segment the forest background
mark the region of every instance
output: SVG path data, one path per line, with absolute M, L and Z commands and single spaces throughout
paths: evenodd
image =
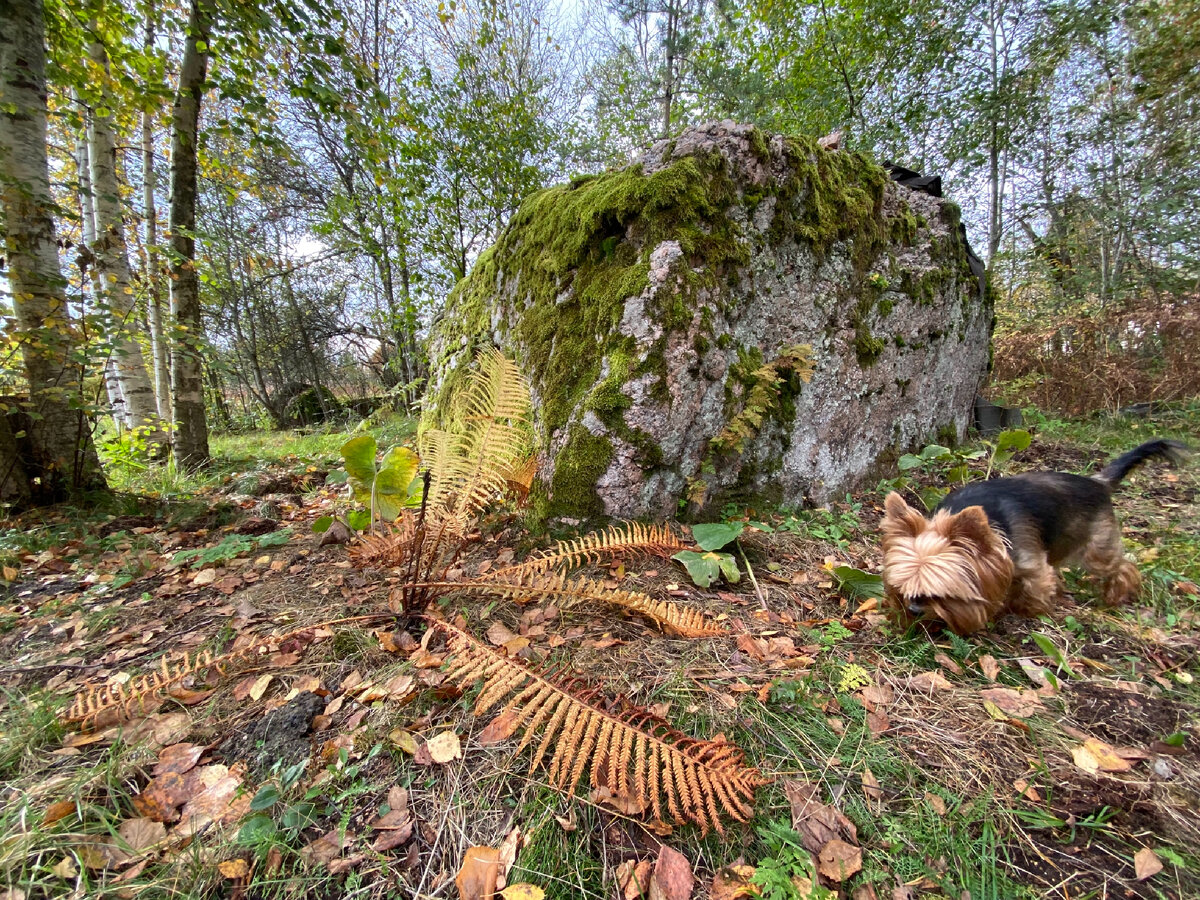
M 40 315 L 0 278 L 5 319 L 2 391 L 40 422 L 47 402 L 82 406 L 101 426 L 101 454 L 110 461 L 153 454 L 173 421 L 176 463 L 189 468 L 209 458 L 208 432 L 305 424 L 367 397 L 411 413 L 428 374 L 423 341 L 449 293 L 531 190 L 628 161 L 640 147 L 694 123 L 726 117 L 783 133 L 840 134 L 842 146 L 942 177 L 999 292 L 997 373 L 1011 401 L 1043 401 L 1065 412 L 1194 394 L 1196 376 L 1163 347 L 1195 330 L 1195 300 L 1200 269 L 1200 12 L 1179 0 L 1126 3 L 1109 0 L 797 0 L 604 2 L 371 0 L 338 2 L 196 0 L 191 3 L 7 3 L 8 26 L 44 23 L 48 165 L 65 316 Z M 62 363 L 52 389 L 30 387 L 29 350 L 40 347 Z M 10 265 L 20 217 L 14 204 L 7 220 Z

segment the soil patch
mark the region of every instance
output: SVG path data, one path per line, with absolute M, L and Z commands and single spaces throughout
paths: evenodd
M 1094 682 L 1078 682 L 1064 696 L 1070 716 L 1088 731 L 1111 744 L 1143 746 L 1186 728 L 1191 724 L 1192 713 L 1186 706 L 1170 698 L 1148 696 Z

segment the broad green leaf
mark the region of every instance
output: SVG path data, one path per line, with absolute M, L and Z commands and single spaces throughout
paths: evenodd
M 343 469 L 337 469 L 328 473 L 325 482 L 328 485 L 342 485 L 347 483 L 349 476 L 347 472 Z
M 369 510 L 353 510 L 347 514 L 346 521 L 349 527 L 355 531 L 364 531 L 371 525 L 371 514 Z
M 281 797 L 279 790 L 274 784 L 268 784 L 260 788 L 251 802 L 250 806 L 250 810 L 254 812 L 260 812 L 273 806 Z
M 333 516 L 327 516 L 329 515 L 320 517 L 312 523 L 312 532 L 319 534 L 325 533 L 333 523 Z
M 709 551 L 719 550 L 741 535 L 745 526 L 745 522 L 738 522 L 698 524 L 692 527 L 693 538 L 702 549 Z
M 694 583 L 699 587 L 708 588 L 720 573 L 719 563 L 716 555 L 711 553 L 703 554 L 692 551 L 681 551 L 675 554 L 672 558 L 683 563 Z
M 726 553 L 716 553 L 718 565 L 727 582 L 734 585 L 740 581 L 740 571 L 735 558 L 732 554 Z
M 243 845 L 254 845 L 262 843 L 272 838 L 277 830 L 277 826 L 270 816 L 259 814 L 250 817 L 243 822 L 238 833 L 238 842 Z
M 361 435 L 351 439 L 344 444 L 341 449 L 346 471 L 357 496 L 363 493 L 369 495 L 376 474 L 375 459 L 378 445 L 372 435 Z
M 920 454 L 921 458 L 926 461 L 949 459 L 952 455 L 950 449 L 940 445 L 930 444 L 923 448 Z
M 376 514 L 386 521 L 393 521 L 400 513 L 408 501 L 410 487 L 417 471 L 418 461 L 417 455 L 410 449 L 403 447 L 395 447 L 385 456 L 384 465 L 375 476 L 373 501 Z
M 1006 430 L 998 435 L 996 445 L 997 451 L 1009 451 L 1014 452 L 1026 449 L 1030 446 L 1032 438 L 1031 433 L 1022 429 Z
M 884 595 L 883 580 L 881 575 L 867 572 L 850 566 L 838 566 L 831 571 L 838 580 L 840 589 L 857 599 L 867 599 L 872 598 L 883 599 Z
M 899 459 L 897 464 L 900 471 L 907 471 L 922 466 L 925 461 L 921 457 L 910 454 L 904 454 Z

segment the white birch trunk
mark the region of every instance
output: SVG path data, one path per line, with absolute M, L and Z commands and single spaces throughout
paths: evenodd
M 163 302 L 158 258 L 157 209 L 155 195 L 157 184 L 154 155 L 153 128 L 153 114 L 147 109 L 142 117 L 143 209 L 146 232 L 146 249 L 147 317 L 150 333 L 153 364 L 155 393 L 159 418 L 164 423 L 173 423 L 170 382 L 170 368 L 168 344 L 165 338 L 162 310 Z M 147 2 L 144 46 L 148 55 L 153 51 L 155 38 L 154 20 L 155 12 L 154 2 Z
M 86 418 L 71 402 L 78 399 L 81 374 L 69 357 L 77 336 L 71 324 L 52 215 L 55 204 L 50 189 L 46 144 L 47 116 L 44 9 L 41 0 L 5 0 L 0 3 L 0 174 L 0 219 L 19 344 L 30 393 L 29 398 L 33 413 L 28 430 L 29 455 L 25 460 L 0 461 L 5 477 L 19 461 L 29 481 L 30 501 L 37 503 L 55 503 L 83 489 L 103 488 L 104 482 Z
M 160 425 L 153 387 L 148 376 L 141 345 L 136 338 L 135 300 L 124 229 L 122 204 L 116 166 L 117 154 L 115 137 L 112 128 L 111 99 L 105 98 L 110 108 L 103 116 L 93 109 L 88 129 L 90 173 L 96 224 L 96 239 L 92 250 L 100 277 L 102 297 L 113 323 L 112 342 L 113 367 L 124 403 L 125 422 L 131 428 L 145 429 L 146 438 L 151 448 L 162 448 L 166 436 Z M 107 75 L 109 58 L 103 44 L 93 41 L 89 46 L 89 55 L 98 68 Z

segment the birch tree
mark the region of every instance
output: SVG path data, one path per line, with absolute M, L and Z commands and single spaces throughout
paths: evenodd
M 124 403 L 125 422 L 128 427 L 144 429 L 150 448 L 163 448 L 166 436 L 160 425 L 154 390 L 147 372 L 141 345 L 135 337 L 134 326 L 138 323 L 125 233 L 121 194 L 117 170 L 117 146 L 113 123 L 113 99 L 107 85 L 110 77 L 108 56 L 103 43 L 94 38 L 87 50 L 99 83 L 105 86 L 99 94 L 101 105 L 92 111 L 88 121 L 90 180 L 93 193 L 92 206 L 95 216 L 95 241 L 91 249 L 100 278 L 101 298 L 112 321 L 112 364 Z M 99 31 L 99 24 L 93 20 L 93 34 Z
M 16 321 L 16 336 L 29 389 L 28 423 L 24 458 L 0 459 L 6 479 L 20 469 L 27 480 L 22 493 L 32 503 L 54 503 L 82 490 L 105 486 L 86 418 L 78 406 L 80 371 L 71 354 L 78 340 L 71 322 L 58 253 L 47 159 L 47 103 L 44 8 L 41 0 L 6 0 L 0 4 L 0 197 L 8 279 Z

